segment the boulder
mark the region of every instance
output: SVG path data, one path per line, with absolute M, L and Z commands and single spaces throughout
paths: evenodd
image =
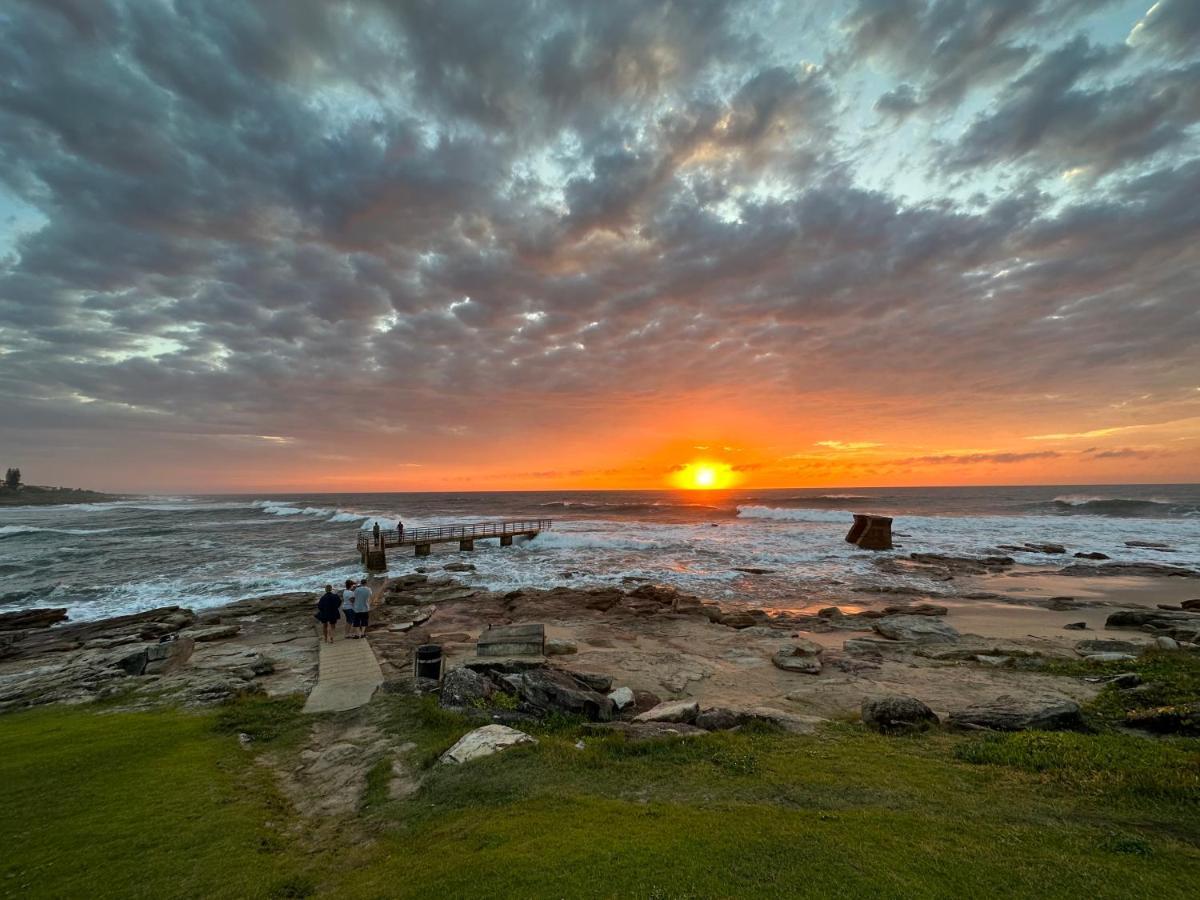
M 605 694 L 609 693 L 612 689 L 613 680 L 611 676 L 594 673 L 589 673 L 574 671 L 568 671 L 567 674 L 590 689 L 598 693 Z
M 823 648 L 814 642 L 803 639 L 796 639 L 796 643 L 784 647 L 772 655 L 771 661 L 776 667 L 786 671 L 808 674 L 818 674 L 822 671 L 821 655 Z
M 641 723 L 649 722 L 668 723 L 693 723 L 699 714 L 699 707 L 696 700 L 680 700 L 661 703 L 649 710 L 635 716 L 634 721 Z
M 0 613 L 0 631 L 18 630 L 48 627 L 61 621 L 65 621 L 68 617 L 66 608 L 42 608 Z
M 440 706 L 467 707 L 486 703 L 498 690 L 494 682 L 485 675 L 468 668 L 457 668 L 449 671 L 442 680 L 439 699 Z
M 758 619 L 750 613 L 745 611 L 722 611 L 716 621 L 720 624 L 737 629 L 742 629 L 752 627 L 758 624 Z
M 1200 612 L 1200 598 L 1199 598 L 1182 601 L 1180 605 L 1183 610 Z
M 725 708 L 718 707 L 704 710 L 698 714 L 695 720 L 695 726 L 708 731 L 719 731 L 730 730 L 739 726 L 743 722 L 738 714 L 732 710 Z
M 1160 636 L 1155 639 L 1155 644 L 1158 649 L 1170 651 L 1175 651 L 1180 649 L 1180 643 L 1171 637 L 1164 636 Z
M 748 709 L 735 711 L 744 724 L 751 722 L 757 722 L 768 724 L 793 734 L 813 734 L 819 725 L 824 724 L 827 720 L 817 717 L 799 715 L 782 711 L 768 707 L 754 707 Z
M 575 654 L 579 651 L 577 645 L 574 641 L 563 639 L 555 639 L 546 639 L 544 646 L 544 652 L 546 656 L 565 655 Z
M 1077 552 L 1073 554 L 1074 558 L 1094 560 L 1107 560 L 1111 558 L 1107 555 L 1100 552 Z
M 645 712 L 658 706 L 662 701 L 660 697 L 653 692 L 635 689 L 633 709 L 637 713 Z
M 1114 653 L 1134 654 L 1138 653 L 1143 649 L 1142 645 L 1127 641 L 1110 639 L 1090 639 L 1078 642 L 1075 646 L 1075 650 L 1079 655 L 1087 656 L 1098 653 Z
M 844 616 L 843 612 L 839 607 L 834 606 L 820 609 L 817 613 L 818 617 L 827 619 L 832 618 L 840 618 Z
M 1075 622 L 1073 623 L 1068 623 L 1062 627 L 1066 630 L 1088 630 L 1087 622 Z
M 633 690 L 628 687 L 620 687 L 608 694 L 608 698 L 613 702 L 614 706 L 617 710 L 623 710 L 635 704 L 635 696 Z
M 952 626 L 947 623 L 928 616 L 896 615 L 876 620 L 873 624 L 873 629 L 882 636 L 890 639 L 926 643 L 950 643 L 958 640 L 961 634 Z
M 1084 659 L 1090 662 L 1098 663 L 1127 662 L 1135 660 L 1136 656 L 1130 653 L 1116 652 L 1098 652 L 1085 655 Z
M 979 703 L 949 714 L 949 724 L 962 728 L 1003 731 L 1044 730 L 1080 730 L 1085 728 L 1079 704 L 1067 698 L 1003 695 L 990 702 Z
M 592 689 L 568 673 L 546 668 L 540 668 L 505 676 L 503 680 L 517 693 L 526 711 L 541 713 L 556 711 L 583 716 L 592 721 L 606 721 L 611 720 L 615 706 L 607 696 Z
M 440 757 L 440 762 L 444 764 L 461 764 L 491 755 L 514 746 L 539 743 L 536 739 L 525 733 L 504 725 L 492 724 L 468 732 Z
M 864 699 L 861 710 L 861 716 L 863 724 L 884 734 L 894 734 L 924 730 L 939 723 L 937 715 L 922 701 L 908 696 L 897 695 L 873 699 Z

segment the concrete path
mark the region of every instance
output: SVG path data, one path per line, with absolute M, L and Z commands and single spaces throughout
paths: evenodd
M 307 699 L 303 711 L 307 713 L 333 712 L 357 708 L 366 704 L 383 681 L 381 669 L 367 639 L 348 639 L 339 636 L 332 644 L 322 642 L 320 646 L 318 682 Z

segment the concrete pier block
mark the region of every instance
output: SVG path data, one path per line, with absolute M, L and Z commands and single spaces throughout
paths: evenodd
M 415 545 L 415 556 L 428 556 L 431 552 L 431 545 L 427 543 L 419 543 Z
M 513 535 L 509 534 L 505 534 L 500 536 L 500 546 L 511 546 L 513 542 Z
M 459 541 L 459 547 L 460 551 L 474 551 L 474 543 L 473 539 L 464 539 Z
M 365 564 L 368 571 L 373 572 L 381 572 L 387 570 L 387 563 L 385 554 L 383 549 L 368 551 L 365 555 Z

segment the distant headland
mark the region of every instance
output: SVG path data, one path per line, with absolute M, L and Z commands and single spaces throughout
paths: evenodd
M 57 487 L 22 484 L 20 469 L 8 468 L 0 485 L 0 506 L 19 506 L 69 504 L 93 502 L 105 502 L 122 499 L 120 496 L 78 488 Z

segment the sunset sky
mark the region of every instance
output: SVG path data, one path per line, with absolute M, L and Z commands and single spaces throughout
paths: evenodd
M 129 491 L 463 490 L 669 487 L 681 466 L 704 460 L 745 486 L 1070 483 L 1200 481 L 1200 4 L 1194 0 L 916 0 L 841 2 L 387 2 L 136 0 L 10 0 L 0 7 L 0 466 L 20 465 L 27 481 Z

